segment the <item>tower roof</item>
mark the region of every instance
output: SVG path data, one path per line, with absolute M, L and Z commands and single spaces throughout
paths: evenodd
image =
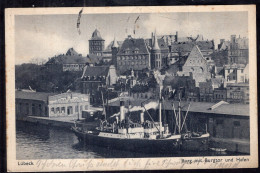
M 111 47 L 114 48 L 112 47 L 118 48 L 119 46 L 118 42 L 117 41 L 115 37 L 113 43 Z
M 158 43 L 157 36 L 156 37 L 156 33 L 155 31 L 153 42 L 154 40 L 153 46 L 152 44 L 152 49 L 155 50 L 160 50 Z
M 92 36 L 90 40 L 103 40 L 103 38 L 102 38 L 100 33 L 96 28 L 95 30 L 92 34 Z

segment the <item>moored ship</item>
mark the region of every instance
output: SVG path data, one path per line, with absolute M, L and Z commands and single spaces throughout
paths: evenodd
M 176 112 L 173 104 L 175 123 L 175 128 L 174 132 L 169 132 L 168 124 L 162 124 L 162 104 L 163 98 L 160 91 L 160 97 L 159 102 L 151 102 L 137 106 L 125 108 L 124 101 L 120 100 L 120 112 L 117 113 L 109 117 L 114 119 L 112 122 L 107 120 L 101 121 L 100 126 L 90 130 L 83 126 L 81 127 L 76 124 L 71 130 L 75 133 L 79 140 L 79 141 L 89 145 L 93 145 L 110 148 L 121 150 L 126 150 L 135 152 L 156 153 L 174 153 L 182 150 L 191 151 L 208 150 L 208 142 L 209 134 L 206 129 L 204 132 L 192 132 L 187 130 L 186 125 L 186 119 L 188 114 L 187 110 L 185 117 L 181 112 L 181 103 L 179 100 L 178 110 Z M 159 105 L 159 121 L 155 122 L 147 110 L 157 108 Z M 134 111 L 141 111 L 138 122 L 132 122 L 128 114 Z M 144 120 L 144 112 L 147 112 L 151 120 Z

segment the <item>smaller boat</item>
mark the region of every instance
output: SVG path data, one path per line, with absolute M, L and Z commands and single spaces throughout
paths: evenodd
M 210 148 L 211 151 L 220 152 L 224 152 L 228 149 L 222 148 Z

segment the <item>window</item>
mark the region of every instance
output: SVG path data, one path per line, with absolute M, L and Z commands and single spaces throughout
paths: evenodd
M 43 105 L 39 104 L 39 113 L 41 116 L 42 112 L 42 106 Z
M 61 109 L 61 113 L 65 113 L 65 107 L 62 107 Z
M 54 114 L 55 112 L 54 113 L 54 108 L 51 108 L 51 113 Z
M 60 108 L 58 106 L 56 109 L 56 113 L 60 113 Z
M 24 104 L 26 105 L 25 113 L 28 114 L 29 114 L 29 103 Z
M 32 114 L 35 115 L 36 113 L 35 108 L 35 104 L 32 104 Z

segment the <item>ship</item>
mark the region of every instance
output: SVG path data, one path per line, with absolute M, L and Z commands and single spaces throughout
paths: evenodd
M 152 101 L 147 103 L 142 103 L 141 106 L 125 107 L 125 100 L 120 100 L 120 111 L 117 113 L 110 116 L 115 121 L 100 120 L 99 126 L 91 130 L 75 123 L 75 126 L 71 127 L 72 130 L 78 138 L 79 141 L 85 143 L 83 144 L 105 147 L 109 149 L 123 150 L 135 152 L 154 153 L 177 153 L 181 151 L 203 151 L 208 150 L 208 144 L 209 134 L 206 129 L 201 132 L 196 132 L 188 131 L 186 127 L 186 119 L 188 115 L 188 110 L 184 116 L 181 109 L 181 99 L 179 99 L 178 110 L 175 110 L 175 106 L 173 105 L 175 124 L 174 132 L 169 132 L 169 127 L 167 123 L 162 124 L 162 105 L 163 99 L 160 88 L 159 97 L 159 102 Z M 154 121 L 148 110 L 152 108 L 158 108 L 159 106 L 158 122 Z M 139 117 L 140 117 L 138 122 L 131 121 L 129 114 L 133 111 L 140 111 Z M 144 120 L 144 114 L 146 111 L 148 116 L 149 114 L 150 120 Z

